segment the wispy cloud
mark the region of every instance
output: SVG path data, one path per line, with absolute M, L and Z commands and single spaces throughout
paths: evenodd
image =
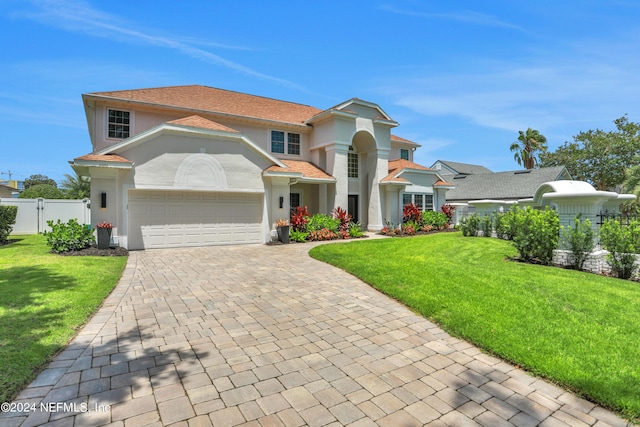
M 97 10 L 83 0 L 37 0 L 33 3 L 39 10 L 23 14 L 27 18 L 68 31 L 79 32 L 93 36 L 111 39 L 123 43 L 153 45 L 173 50 L 196 60 L 227 68 L 249 76 L 273 82 L 287 87 L 305 91 L 304 87 L 290 81 L 266 74 L 241 64 L 229 60 L 208 50 L 196 47 L 204 45 L 227 49 L 233 47 L 193 39 L 183 36 L 173 36 L 161 35 L 152 29 L 144 31 L 136 29 L 136 25 L 131 24 L 127 25 L 125 20 L 121 17 Z
M 497 27 L 510 29 L 520 31 L 527 31 L 522 27 L 511 23 L 505 22 L 494 16 L 468 10 L 459 12 L 449 13 L 436 13 L 405 9 L 401 9 L 391 5 L 383 5 L 380 9 L 396 14 L 433 19 L 441 19 L 482 26 Z
M 624 114 L 630 109 L 636 110 L 637 99 L 640 95 L 640 87 L 630 84 L 640 70 L 636 67 L 627 69 L 591 60 L 585 61 L 574 57 L 565 59 L 563 63 L 520 66 L 505 62 L 497 63 L 490 69 L 482 70 L 474 64 L 471 68 L 478 70 L 474 73 L 461 72 L 445 74 L 431 74 L 425 77 L 401 79 L 397 78 L 383 90 L 392 98 L 394 103 L 426 116 L 456 116 L 476 125 L 513 132 L 531 126 L 544 126 L 547 130 L 573 123 L 584 122 L 589 123 L 610 121 Z

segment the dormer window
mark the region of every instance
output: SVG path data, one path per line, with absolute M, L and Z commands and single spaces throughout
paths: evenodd
M 300 134 L 281 131 L 271 130 L 271 152 L 276 153 L 283 154 L 296 155 L 300 155 Z
M 109 109 L 108 112 L 108 138 L 119 139 L 124 139 L 129 138 L 130 134 L 131 118 L 131 113 L 128 111 L 123 111 L 119 110 Z
M 407 149 L 400 149 L 400 158 L 405 160 L 409 160 L 409 150 Z

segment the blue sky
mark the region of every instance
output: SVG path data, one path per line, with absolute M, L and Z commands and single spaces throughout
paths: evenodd
M 0 92 L 0 178 L 22 179 L 41 173 L 59 181 L 73 172 L 67 161 L 92 151 L 80 95 L 90 92 L 191 84 L 199 84 L 327 108 L 354 97 L 377 103 L 401 125 L 393 133 L 421 144 L 414 160 L 429 167 L 437 159 L 480 164 L 496 171 L 518 169 L 508 146 L 529 126 L 546 135 L 551 150 L 589 129 L 613 129 L 613 120 L 627 113 L 631 121 L 640 122 L 640 1 L 545 1 L 397 1 L 371 0 L 342 2 L 119 0 L 4 0 L 0 3 L 1 65 L 3 83 Z

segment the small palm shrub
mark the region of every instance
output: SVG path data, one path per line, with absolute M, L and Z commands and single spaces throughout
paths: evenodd
M 86 225 L 79 224 L 77 219 L 70 219 L 67 223 L 63 223 L 58 219 L 56 223 L 52 221 L 46 221 L 52 231 L 44 233 L 48 245 L 53 253 L 61 253 L 80 250 L 88 247 L 95 243 L 94 230 Z
M 360 238 L 364 236 L 364 233 L 361 228 L 362 226 L 360 222 L 355 222 L 351 221 L 348 228 L 349 237 L 354 238 Z
M 301 243 L 306 241 L 310 233 L 306 232 L 297 230 L 290 230 L 289 237 L 290 241 L 297 242 Z

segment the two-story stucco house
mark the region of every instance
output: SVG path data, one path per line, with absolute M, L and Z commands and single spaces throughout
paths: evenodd
M 398 124 L 376 104 L 355 98 L 325 110 L 299 104 L 198 85 L 92 93 L 82 95 L 93 151 L 70 162 L 79 175 L 91 177 L 92 223 L 110 222 L 114 225 L 113 242 L 129 249 L 250 243 L 264 243 L 271 240 L 275 220 L 289 217 L 291 207 L 307 206 L 310 213 L 330 213 L 333 208 L 341 206 L 370 230 L 380 230 L 386 220 L 397 223 L 401 220 L 403 204 L 414 203 L 425 209 L 439 209 L 446 200 L 445 192 L 453 186 L 444 182 L 437 172 L 412 162 L 414 150 L 420 145 L 390 134 Z

